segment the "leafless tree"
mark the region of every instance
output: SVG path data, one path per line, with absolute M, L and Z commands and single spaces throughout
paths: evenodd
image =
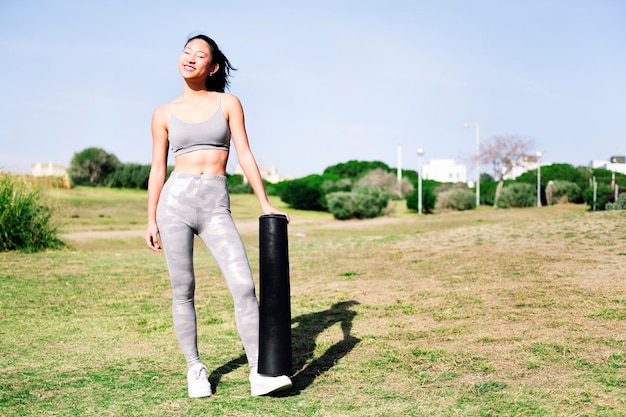
M 504 183 L 505 176 L 511 172 L 515 166 L 517 166 L 536 158 L 533 152 L 536 148 L 534 140 L 527 138 L 514 135 L 498 135 L 490 138 L 480 144 L 480 162 L 483 164 L 491 164 L 493 168 L 498 183 L 494 200 L 494 206 L 498 199 Z

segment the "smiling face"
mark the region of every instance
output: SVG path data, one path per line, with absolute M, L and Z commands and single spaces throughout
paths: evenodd
M 206 42 L 201 39 L 193 39 L 187 43 L 179 59 L 179 70 L 183 78 L 190 80 L 194 79 L 201 80 L 205 80 L 209 75 L 217 70 L 217 64 L 212 64 L 212 56 L 210 47 Z

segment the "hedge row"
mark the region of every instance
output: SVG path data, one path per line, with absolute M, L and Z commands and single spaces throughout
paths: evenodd
M 313 175 L 276 184 L 265 183 L 268 194 L 279 196 L 283 202 L 296 209 L 329 211 L 328 195 L 339 192 L 347 193 L 333 197 L 333 209 L 343 205 L 338 216 L 352 218 L 367 215 L 361 209 L 350 211 L 349 207 L 361 207 L 363 198 L 363 192 L 355 191 L 359 187 L 379 189 L 390 199 L 406 199 L 408 208 L 417 211 L 419 206 L 418 175 L 414 170 L 402 170 L 402 181 L 398 182 L 396 170 L 379 161 L 359 161 L 353 160 L 326 168 L 322 175 Z M 577 167 L 567 164 L 554 164 L 541 167 L 540 198 L 543 205 L 563 203 L 585 203 L 594 209 L 603 210 L 610 204 L 615 204 L 614 184 L 622 190 L 626 189 L 626 175 L 605 170 Z M 98 148 L 89 148 L 74 155 L 69 172 L 72 183 L 78 185 L 104 186 L 146 189 L 150 169 L 149 165 L 120 163 L 116 157 Z M 495 197 L 498 182 L 488 175 L 481 176 L 480 191 L 480 204 L 502 207 L 523 207 L 537 204 L 537 170 L 529 170 L 514 180 L 505 180 L 500 201 L 496 202 Z M 475 207 L 474 191 L 463 184 L 444 184 L 424 179 L 422 186 L 422 208 L 425 213 L 432 212 L 435 208 L 443 210 L 469 210 Z M 230 193 L 252 193 L 251 185 L 244 183 L 242 175 L 227 175 Z M 595 180 L 595 193 L 592 185 Z

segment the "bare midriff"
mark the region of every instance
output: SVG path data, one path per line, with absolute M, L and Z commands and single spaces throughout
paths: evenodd
M 175 166 L 174 171 L 182 173 L 201 175 L 215 175 L 224 176 L 226 171 L 226 166 L 229 152 L 225 150 L 211 150 L 198 150 L 180 155 L 175 158 Z

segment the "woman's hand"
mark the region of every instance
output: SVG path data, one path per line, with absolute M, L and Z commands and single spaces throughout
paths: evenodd
M 288 224 L 290 222 L 290 218 L 288 213 L 283 212 L 279 210 L 269 203 L 268 203 L 262 206 L 262 208 L 265 215 L 272 214 L 282 215 L 286 216 Z
M 162 250 L 158 240 L 159 234 L 157 225 L 154 223 L 148 224 L 148 227 L 145 236 L 145 240 L 148 247 L 152 250 L 156 252 L 161 252 Z

